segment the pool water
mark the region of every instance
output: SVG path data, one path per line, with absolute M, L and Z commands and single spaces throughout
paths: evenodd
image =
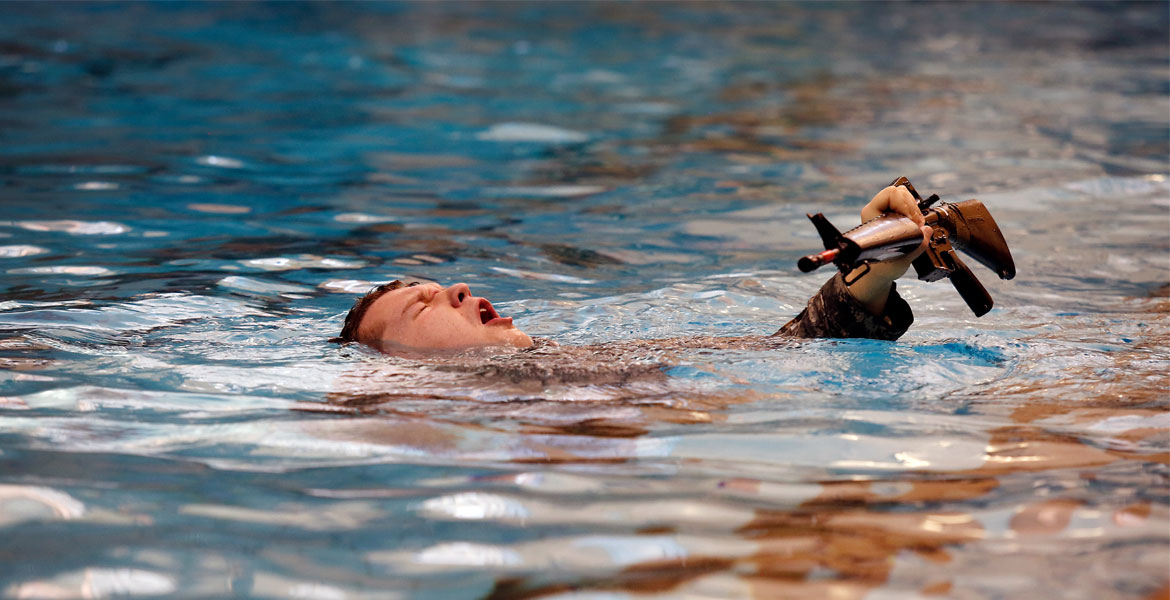
M 1170 13 L 1166 3 L 1106 4 L 653 3 L 321 4 L 4 4 L 0 6 L 0 589 L 3 597 L 606 598 L 1162 598 L 1170 592 Z M 683 336 L 765 336 L 794 316 L 830 273 L 799 274 L 794 262 L 820 245 L 804 213 L 822 211 L 840 226 L 852 225 L 867 198 L 900 174 L 945 200 L 982 199 L 1004 230 L 1020 274 L 1008 282 L 975 265 L 997 308 L 976 319 L 948 284 L 899 282 L 917 317 L 901 341 L 814 340 L 774 349 L 637 342 Z M 526 331 L 637 377 L 514 379 L 329 342 L 357 294 L 394 277 L 467 283 Z

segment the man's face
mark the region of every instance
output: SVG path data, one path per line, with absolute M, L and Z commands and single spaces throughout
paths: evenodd
M 502 346 L 525 347 L 532 345 L 532 338 L 513 326 L 511 317 L 500 317 L 487 299 L 472 296 L 467 284 L 459 283 L 446 288 L 433 284 L 402 288 L 386 293 L 375 301 L 363 316 L 355 334 L 359 341 L 375 346 L 390 344 L 416 349 L 457 349 L 481 346 Z

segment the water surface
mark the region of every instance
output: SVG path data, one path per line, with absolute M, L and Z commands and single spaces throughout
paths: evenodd
M 7 597 L 229 596 L 338 598 L 917 597 L 1150 598 L 1167 593 L 1170 558 L 1170 376 L 1170 99 L 1168 11 L 1166 4 L 166 4 L 2 4 L 0 9 L 0 592 Z M 815 340 L 772 349 L 636 342 L 685 336 L 768 335 L 797 312 L 829 274 L 799 275 L 794 261 L 820 244 L 804 213 L 822 211 L 845 227 L 871 195 L 900 174 L 949 201 L 980 197 L 1005 229 L 1020 275 L 1006 282 L 975 266 L 997 307 L 977 320 L 947 284 L 898 283 L 917 320 L 901 341 Z M 356 294 L 394 277 L 468 283 L 527 331 L 569 347 L 611 344 L 586 357 L 641 373 L 627 378 L 506 378 L 329 343 Z

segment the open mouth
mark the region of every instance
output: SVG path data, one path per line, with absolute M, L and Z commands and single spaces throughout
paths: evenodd
M 489 301 L 485 299 L 480 299 L 479 304 L 479 315 L 482 324 L 487 325 L 492 321 L 499 318 L 499 315 Z

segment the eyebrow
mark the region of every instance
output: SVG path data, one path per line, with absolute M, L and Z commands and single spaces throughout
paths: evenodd
M 405 303 L 401 312 L 401 316 L 405 316 L 406 312 L 416 303 L 420 300 L 425 292 L 425 290 L 420 290 L 412 294 L 412 299 L 411 299 Z
M 427 294 L 428 289 L 426 287 L 415 284 L 410 287 L 421 287 L 414 295 L 412 299 L 406 302 L 401 312 L 401 316 L 405 316 L 406 312 L 416 303 L 422 300 Z M 432 296 L 436 296 L 440 292 L 436 291 Z

